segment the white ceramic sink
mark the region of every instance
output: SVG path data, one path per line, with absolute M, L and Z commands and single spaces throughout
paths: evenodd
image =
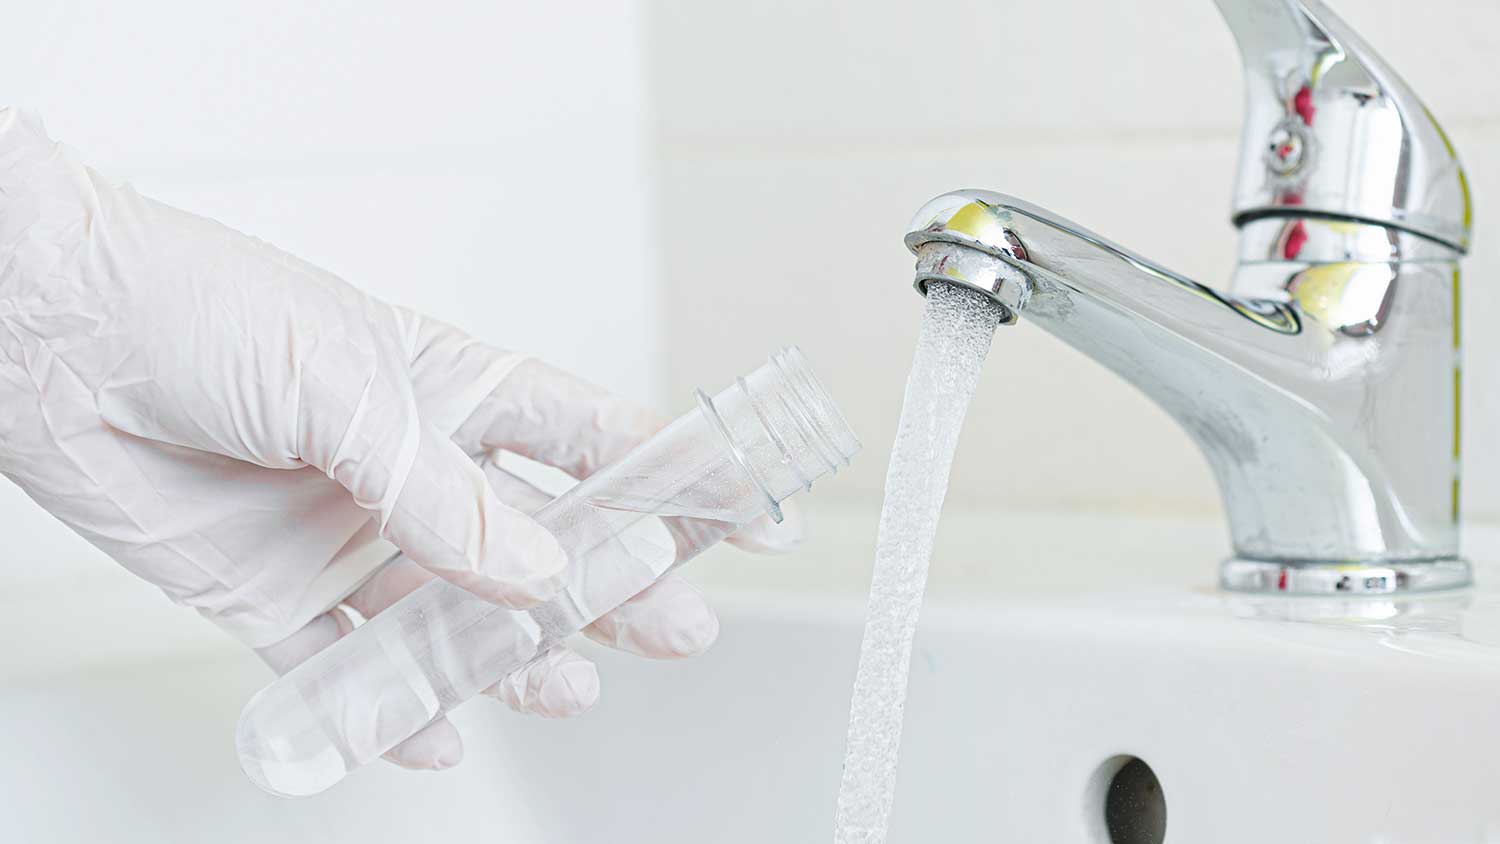
M 1128 575 L 1142 560 L 1096 567 L 1095 593 L 1048 587 L 1036 572 L 1009 597 L 993 583 L 947 575 L 980 563 L 955 559 L 986 544 L 946 540 L 935 564 L 938 575 L 916 652 L 891 841 L 1102 842 L 1104 785 L 1124 757 L 1142 758 L 1160 780 L 1169 842 L 1500 842 L 1500 784 L 1493 775 L 1500 742 L 1500 598 L 1486 590 L 1393 603 L 1244 598 L 1211 590 L 1212 560 L 1192 569 L 1205 586 L 1161 583 L 1189 570 L 1173 559 L 1142 589 Z M 729 576 L 708 578 L 723 610 L 722 641 L 705 659 L 654 665 L 602 652 L 605 693 L 599 709 L 572 723 L 517 717 L 496 703 L 480 701 L 459 711 L 469 755 L 460 771 L 427 776 L 376 765 L 318 798 L 288 802 L 257 792 L 236 770 L 230 737 L 239 705 L 267 676 L 254 659 L 227 646 L 67 670 L 14 666 L 0 688 L 1 841 L 103 840 L 297 842 L 475 839 L 515 842 L 744 842 L 829 840 L 863 600 L 847 591 L 750 594 L 734 585 L 737 577 L 773 582 L 831 550 L 821 545 L 806 556 L 754 571 L 752 562 L 729 562 Z M 1019 534 L 1015 543 L 988 542 L 988 553 L 1036 563 L 1037 548 Z M 1482 583 L 1500 588 L 1500 575 L 1472 541 Z M 1118 531 L 1117 554 L 1136 554 L 1131 533 Z M 862 561 L 821 568 L 862 571 Z
M 1103 785 L 1125 755 L 1142 758 L 1159 777 L 1167 813 L 1168 842 L 1500 842 L 1500 788 L 1493 775 L 1500 725 L 1494 715 L 1500 682 L 1500 602 L 1485 598 L 1419 601 L 1405 607 L 1275 606 L 1207 593 L 1100 601 L 1075 600 L 929 612 L 916 654 L 891 841 L 1103 842 Z M 814 611 L 730 613 L 722 646 L 711 658 L 615 693 L 608 711 L 567 733 L 568 760 L 529 785 L 530 799 L 554 806 L 563 841 L 826 841 L 856 636 L 851 615 Z M 549 730 L 514 732 L 511 753 L 555 763 L 558 739 Z M 582 795 L 595 795 L 594 812 L 566 810 Z M 610 831 L 641 829 L 640 837 L 611 838 Z M 566 768 L 589 768 L 580 780 Z

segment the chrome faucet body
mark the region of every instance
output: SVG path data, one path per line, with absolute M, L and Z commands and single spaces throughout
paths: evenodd
M 1470 198 L 1453 146 L 1423 105 L 1373 51 L 1318 0 L 1216 0 L 1240 44 L 1247 86 L 1247 109 L 1233 219 L 1240 232 L 1239 262 L 1223 291 L 1182 277 L 1042 208 L 1000 194 L 969 189 L 940 196 L 918 211 L 905 242 L 917 256 L 916 287 L 942 281 L 982 288 L 1006 311 L 1007 323 L 1024 316 L 1126 378 L 1162 406 L 1200 446 L 1219 482 L 1235 553 L 1220 569 L 1226 588 L 1253 591 L 1383 593 L 1458 587 L 1469 583 L 1469 568 L 1459 555 L 1459 263 L 1469 243 Z

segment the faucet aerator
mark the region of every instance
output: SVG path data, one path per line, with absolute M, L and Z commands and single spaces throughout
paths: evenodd
M 913 286 L 925 297 L 930 283 L 948 283 L 961 285 L 984 293 L 1001 313 L 1000 325 L 1014 325 L 1029 299 L 1031 283 L 1024 271 L 1014 264 L 981 248 L 954 241 L 937 240 L 916 246 L 917 263 Z

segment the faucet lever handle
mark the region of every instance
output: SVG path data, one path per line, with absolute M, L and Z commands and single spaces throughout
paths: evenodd
M 1405 230 L 1467 251 L 1472 208 L 1466 179 L 1451 141 L 1407 84 L 1343 21 L 1318 0 L 1215 0 L 1238 42 L 1243 61 L 1246 89 L 1246 110 L 1233 216 L 1237 226 L 1261 217 L 1311 215 L 1354 219 Z

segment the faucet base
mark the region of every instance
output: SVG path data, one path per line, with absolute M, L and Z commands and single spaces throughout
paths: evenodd
M 1287 561 L 1231 558 L 1222 563 L 1220 582 L 1223 589 L 1238 592 L 1299 594 L 1308 595 L 1380 595 L 1434 591 L 1460 588 L 1473 584 L 1470 563 L 1460 558 L 1453 558 L 1418 561 L 1371 562 L 1367 563 Z

